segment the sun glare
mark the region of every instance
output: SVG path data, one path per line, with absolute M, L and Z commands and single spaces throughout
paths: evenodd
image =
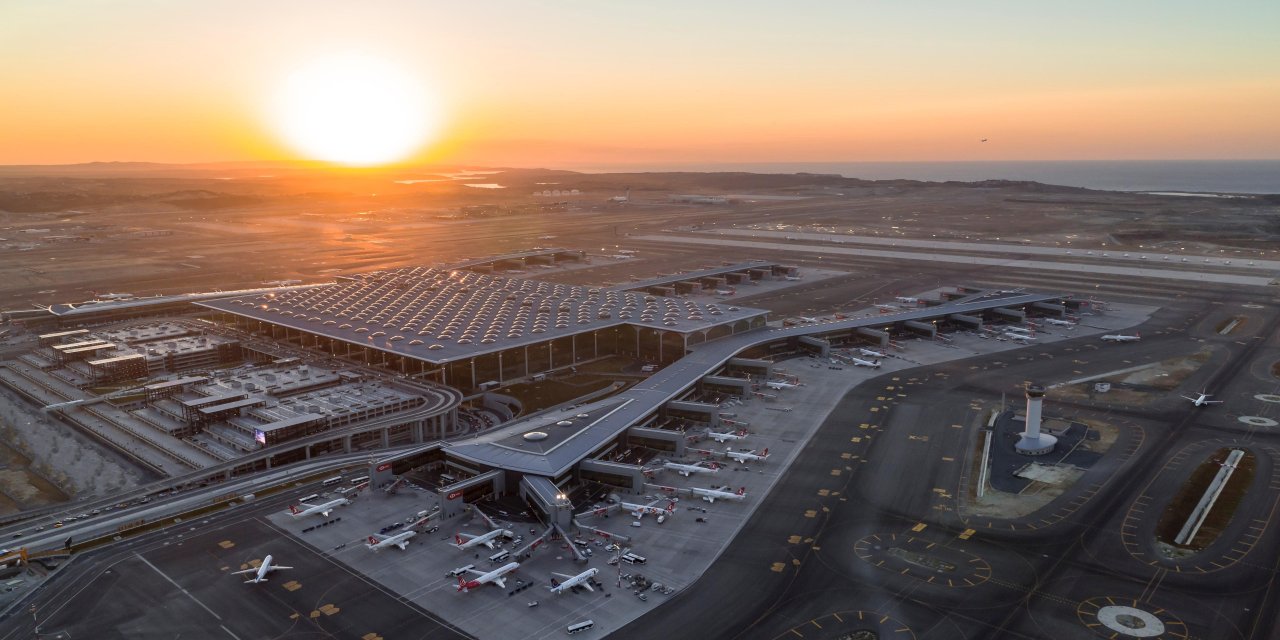
M 315 61 L 294 72 L 281 85 L 276 98 L 273 117 L 276 128 L 289 145 L 309 158 L 353 166 L 369 166 L 403 160 L 424 145 L 439 125 L 439 112 L 420 79 L 385 60 L 365 55 L 350 54 Z

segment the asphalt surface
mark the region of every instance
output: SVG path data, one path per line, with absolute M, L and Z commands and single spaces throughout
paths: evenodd
M 287 535 L 267 522 L 265 514 L 285 508 L 287 496 L 245 508 L 234 516 L 193 523 L 78 556 L 38 590 L 35 598 L 0 622 L 0 639 L 35 637 L 37 623 L 41 637 L 124 639 L 153 638 L 214 638 L 247 640 L 253 638 L 425 638 L 440 639 L 469 637 L 425 611 Z M 231 576 L 230 572 L 251 568 L 269 553 L 274 563 L 294 568 L 271 573 L 264 584 L 244 584 L 245 576 Z M 28 605 L 35 604 L 35 620 Z
M 1160 619 L 1162 638 L 1269 638 L 1277 636 L 1275 570 L 1280 553 L 1271 518 L 1276 506 L 1280 430 L 1247 426 L 1236 419 L 1240 414 L 1277 417 L 1280 407 L 1253 399 L 1254 394 L 1277 392 L 1268 368 L 1280 355 L 1275 304 L 1251 311 L 1250 330 L 1239 335 L 1216 335 L 1221 320 L 1260 298 L 1217 294 L 1191 295 L 1159 312 L 1142 329 L 1142 342 L 1103 346 L 1095 339 L 1076 340 L 883 376 L 853 391 L 840 404 L 721 559 L 683 594 L 618 633 L 615 637 L 837 638 L 857 630 L 873 630 L 883 638 L 1073 638 L 1114 637 L 1097 617 L 1103 606 L 1133 606 Z M 1208 345 L 1214 356 L 1169 397 L 1145 408 L 1082 402 L 1047 405 L 1046 416 L 1103 420 L 1120 428 L 1120 436 L 1105 456 L 1062 496 L 1028 517 L 1005 520 L 966 516 L 962 503 L 983 412 L 1007 392 L 1010 404 L 1021 404 L 1019 389 L 1025 380 L 1048 382 L 1072 376 L 1067 367 L 1091 374 L 1186 355 Z M 1252 484 L 1226 531 L 1206 550 L 1173 562 L 1158 552 L 1150 530 L 1192 469 L 1222 446 L 1244 446 L 1260 460 Z M 1206 388 L 1225 404 L 1197 410 L 1176 395 Z

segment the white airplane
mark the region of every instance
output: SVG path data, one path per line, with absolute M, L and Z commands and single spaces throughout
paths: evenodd
M 702 466 L 697 464 L 691 465 L 675 463 L 665 463 L 664 468 L 670 470 L 674 470 L 683 476 L 688 477 L 692 474 L 709 473 L 717 473 L 719 467 L 713 463 L 709 466 Z
M 594 593 L 594 590 L 590 584 L 590 580 L 598 574 L 599 570 L 596 568 L 591 568 L 581 573 L 573 576 L 553 572 L 551 574 L 564 580 L 548 588 L 551 592 L 558 595 L 569 591 L 576 586 L 581 586 Z
M 877 351 L 863 348 L 859 348 L 860 354 L 864 356 L 880 359 L 889 357 L 888 355 L 882 352 Z
M 793 388 L 800 386 L 799 384 L 791 383 L 783 381 L 776 381 L 772 380 L 765 383 L 768 388 L 778 390 Z
M 740 501 L 745 499 L 745 487 L 741 487 L 737 492 L 728 491 L 721 489 L 713 489 L 691 488 L 692 493 L 699 496 L 704 500 L 713 503 L 718 499 Z
M 1069 320 L 1058 319 L 1052 318 L 1045 318 L 1044 321 L 1051 325 L 1071 327 L 1075 326 L 1075 323 Z
M 708 431 L 707 436 L 719 443 L 723 443 L 729 440 L 741 440 L 746 438 L 747 434 L 745 430 L 741 430 L 736 432 L 716 432 Z
M 1007 331 L 1001 335 L 1014 340 L 1023 341 L 1032 341 L 1037 339 L 1035 335 L 1030 333 L 1014 332 Z
M 246 584 L 251 583 L 255 584 L 267 581 L 267 575 L 276 570 L 285 570 L 292 569 L 292 567 L 277 565 L 273 564 L 273 556 L 267 555 L 258 567 L 240 571 L 231 572 L 231 575 L 239 575 L 252 573 L 256 574 L 253 578 L 244 581 Z
M 740 452 L 726 451 L 726 456 L 744 464 L 750 461 L 765 461 L 769 456 L 769 451 L 766 447 L 762 453 L 756 454 L 754 450 L 747 452 Z
M 299 518 L 311 515 L 320 515 L 326 518 L 336 507 L 349 505 L 351 500 L 344 498 L 340 498 L 317 505 L 313 505 L 303 502 L 296 506 L 290 506 L 290 513 L 295 518 Z M 300 510 L 298 506 L 305 507 L 305 509 Z
M 126 300 L 136 297 L 130 293 L 106 293 L 104 294 L 95 294 L 95 298 L 102 300 Z
M 505 588 L 505 576 L 515 571 L 520 565 L 516 562 L 511 562 L 490 572 L 483 572 L 473 569 L 468 569 L 467 572 L 478 576 L 471 580 L 467 580 L 458 575 L 458 591 L 466 592 L 470 590 L 486 584 L 495 584 L 500 588 Z
M 730 296 L 735 294 L 735 290 L 715 289 L 715 295 Z
M 403 551 L 407 548 L 410 539 L 417 535 L 417 531 L 407 530 L 392 536 L 385 536 L 377 534 L 371 534 L 366 545 L 368 549 L 375 552 L 381 549 L 393 546 L 397 547 Z
M 883 312 L 896 312 L 901 310 L 898 306 L 889 304 L 876 304 L 875 307 L 879 309 Z
M 900 303 L 913 304 L 918 304 L 922 301 L 918 298 L 914 297 L 903 297 L 895 297 L 895 300 Z
M 798 276 L 785 276 L 786 281 L 800 281 L 802 277 Z
M 1034 331 L 1030 329 L 1022 327 L 1014 326 L 1004 327 L 1004 332 L 1008 334 L 1017 333 L 1015 334 L 1033 335 Z
M 670 500 L 665 508 L 655 506 L 662 500 L 660 499 L 645 505 L 624 502 L 620 502 L 621 508 L 629 510 L 632 516 L 638 519 L 647 514 L 658 516 L 670 516 L 674 514 L 675 508 L 675 502 Z
M 1190 400 L 1194 406 L 1199 407 L 1214 404 L 1220 404 L 1225 401 L 1211 400 L 1207 400 L 1211 395 L 1201 391 L 1196 398 L 1188 397 L 1190 396 L 1180 396 L 1185 399 Z
M 501 529 L 495 529 L 487 533 L 478 536 L 462 533 L 455 534 L 455 541 L 454 546 L 461 550 L 465 550 L 477 545 L 483 544 L 490 549 L 495 549 L 494 541 L 500 536 L 510 538 L 514 535 L 509 530 Z
M 798 316 L 797 318 L 800 322 L 805 323 L 819 323 L 818 319 L 814 317 L 810 317 Z
M 1100 340 L 1112 342 L 1129 342 L 1138 341 L 1141 339 L 1140 334 L 1135 332 L 1134 335 L 1115 334 L 1103 335 Z
M 854 357 L 850 358 L 851 363 L 855 366 L 874 368 L 878 368 L 882 365 L 879 360 L 865 360 Z

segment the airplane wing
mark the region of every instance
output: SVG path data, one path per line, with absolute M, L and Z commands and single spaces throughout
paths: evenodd
M 285 570 L 292 569 L 295 567 L 289 566 L 282 566 L 273 564 L 271 567 L 271 570 Z
M 466 572 L 473 574 L 477 576 L 484 576 L 487 572 L 475 569 L 467 569 Z
M 230 572 L 230 575 L 239 575 L 253 573 L 255 573 L 259 570 L 256 568 L 253 568 L 240 571 Z
M 1193 398 L 1183 395 L 1185 396 L 1181 396 L 1181 397 L 1190 401 L 1194 402 L 1198 399 L 1194 398 Z
M 491 582 L 495 584 L 500 588 L 505 588 L 505 577 L 495 577 Z
M 551 572 L 553 576 L 566 580 L 574 578 L 575 576 L 568 575 L 555 572 Z

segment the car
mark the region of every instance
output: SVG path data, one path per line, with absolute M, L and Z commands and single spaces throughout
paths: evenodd
M 90 513 L 93 515 L 97 515 L 101 513 L 102 511 L 99 509 L 95 509 Z
M 699 516 L 695 520 L 696 522 L 701 523 L 706 523 L 707 519 L 704 517 Z
M 429 533 L 434 533 L 439 530 L 439 526 L 433 526 L 426 530 L 426 533 L 431 534 Z
M 54 529 L 55 528 L 59 528 L 63 526 L 65 525 L 62 521 L 58 521 L 53 524 Z
M 636 596 L 642 601 L 647 601 L 647 595 L 643 593 L 640 593 Z

